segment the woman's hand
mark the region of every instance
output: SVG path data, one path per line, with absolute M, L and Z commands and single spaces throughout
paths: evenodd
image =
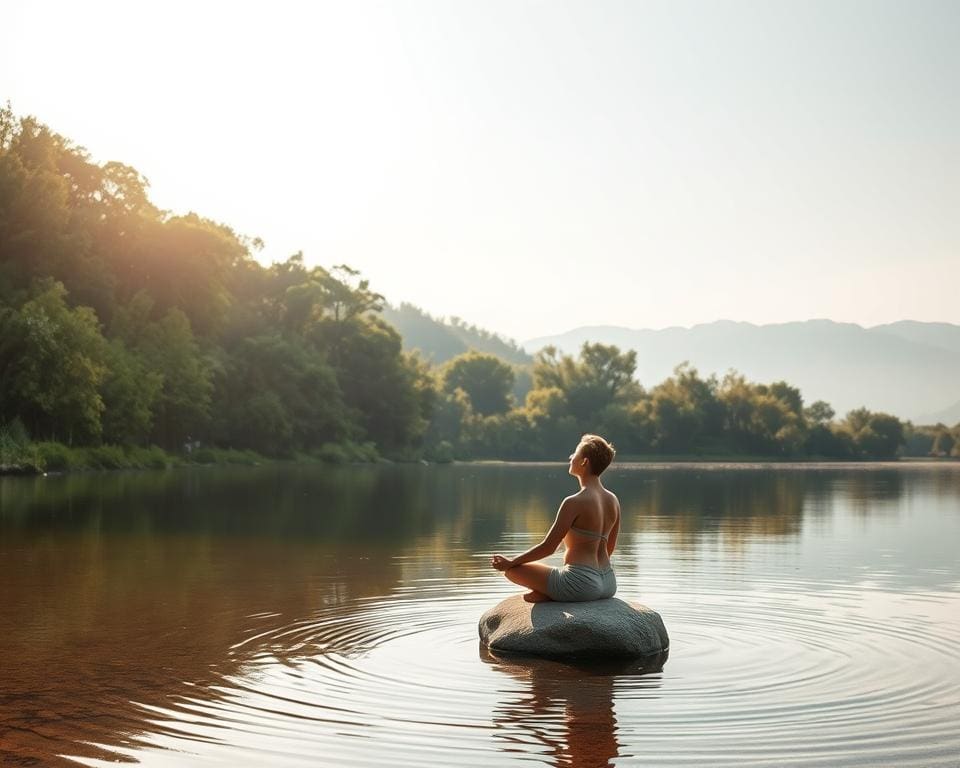
M 499 554 L 495 554 L 491 559 L 491 563 L 492 567 L 499 571 L 504 571 L 513 566 L 513 561 Z

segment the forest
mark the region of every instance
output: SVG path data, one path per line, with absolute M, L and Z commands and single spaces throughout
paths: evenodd
M 891 458 L 904 453 L 960 454 L 960 425 L 916 428 L 892 415 L 857 409 L 838 419 L 827 402 L 805 404 L 799 390 L 784 382 L 754 383 L 732 370 L 719 380 L 680 362 L 671 377 L 647 390 L 635 381 L 636 352 L 586 343 L 576 358 L 547 347 L 528 364 L 514 344 L 502 344 L 513 359 L 471 348 L 441 362 L 404 348 L 400 334 L 385 318 L 385 299 L 349 265 L 309 266 L 301 253 L 265 266 L 255 258 L 263 243 L 194 213 L 175 215 L 151 203 L 147 181 L 136 169 L 118 162 L 96 163 L 85 150 L 32 117 L 17 117 L 7 104 L 0 119 L 0 466 L 40 470 L 85 467 L 163 466 L 180 461 L 255 461 L 258 457 L 313 458 L 329 461 L 496 459 L 563 459 L 584 431 L 609 436 L 622 455 L 715 455 L 857 459 Z M 478 331 L 458 322 L 459 339 Z M 481 334 L 488 350 L 495 338 Z

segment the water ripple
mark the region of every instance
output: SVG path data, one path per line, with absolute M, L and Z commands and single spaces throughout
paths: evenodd
M 629 765 L 655 755 L 657 765 L 691 765 L 709 756 L 710 765 L 956 765 L 960 744 L 955 722 L 960 706 L 956 683 L 960 666 L 955 593 L 896 594 L 854 586 L 817 593 L 794 583 L 793 589 L 661 593 L 654 597 L 672 635 L 670 661 L 617 669 L 567 665 L 545 660 L 499 659 L 479 648 L 475 625 L 480 612 L 507 593 L 499 581 L 479 572 L 468 583 L 431 579 L 411 580 L 388 596 L 323 607 L 296 621 L 264 627 L 273 615 L 250 616 L 258 626 L 230 651 L 239 655 L 255 644 L 258 652 L 245 658 L 241 672 L 202 692 L 174 697 L 165 707 L 142 705 L 151 732 L 122 755 L 155 765 L 175 764 L 189 753 L 191 764 L 230 762 L 235 765 L 378 765 L 388 756 L 391 765 L 500 765 L 522 757 L 552 765 Z M 621 592 L 629 594 L 636 586 L 627 575 Z M 926 620 L 932 605 L 944 621 Z

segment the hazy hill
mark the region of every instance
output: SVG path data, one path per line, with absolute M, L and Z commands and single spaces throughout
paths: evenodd
M 883 332 L 895 335 L 906 340 L 938 347 L 960 354 L 960 326 L 947 323 L 928 323 L 906 320 L 889 324 L 874 326 L 868 329 L 872 332 Z
M 921 414 L 916 421 L 919 424 L 932 424 L 941 423 L 950 426 L 960 424 L 960 400 L 959 400 L 951 406 L 940 411 L 925 414 Z
M 940 421 L 950 424 L 960 420 L 960 325 L 906 321 L 870 328 L 822 319 L 767 325 L 722 320 L 689 328 L 675 327 L 657 330 L 601 326 L 578 328 L 557 336 L 541 337 L 524 342 L 523 347 L 531 353 L 551 344 L 568 353 L 576 353 L 584 341 L 601 342 L 638 351 L 637 377 L 644 386 L 651 386 L 670 376 L 675 365 L 687 359 L 703 374 L 715 373 L 720 377 L 732 367 L 754 381 L 767 382 L 782 379 L 800 388 L 806 402 L 826 399 L 840 415 L 860 405 L 921 423 Z
M 419 349 L 424 358 L 439 364 L 471 349 L 496 355 L 509 362 L 521 365 L 532 363 L 532 357 L 513 341 L 466 323 L 458 318 L 452 318 L 448 321 L 433 317 L 412 304 L 401 303 L 399 307 L 385 306 L 383 313 L 384 319 L 394 326 L 402 336 L 404 349 Z

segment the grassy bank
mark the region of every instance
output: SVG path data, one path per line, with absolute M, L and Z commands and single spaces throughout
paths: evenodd
M 166 451 L 156 446 L 145 447 L 106 445 L 91 447 L 72 447 L 56 442 L 32 442 L 0 450 L 0 474 L 39 474 L 47 472 L 130 469 L 160 469 L 191 464 L 257 464 L 267 460 L 254 452 L 203 448 L 191 453 L 177 454 Z
M 156 446 L 146 447 L 109 445 L 73 447 L 57 442 L 28 440 L 0 429 L 0 475 L 30 475 L 48 472 L 92 471 L 132 469 L 161 469 L 184 466 L 237 465 L 251 466 L 278 461 L 315 462 L 333 465 L 376 462 L 383 460 L 373 443 L 329 443 L 312 452 L 300 452 L 277 457 L 266 456 L 251 450 L 226 449 L 213 447 L 199 447 L 183 452 L 170 452 Z M 616 456 L 617 463 L 805 463 L 864 461 L 956 461 L 960 458 L 940 458 L 925 456 L 903 456 L 890 459 L 864 459 L 811 456 L 788 457 L 754 454 L 713 453 L 709 454 L 624 454 Z M 426 457 L 433 463 L 450 463 L 455 460 L 450 455 L 428 453 Z M 499 463 L 503 459 L 476 458 L 461 460 L 465 463 Z M 402 461 L 416 461 L 418 456 L 395 457 Z M 505 461 L 522 463 L 524 459 L 509 459 Z M 554 456 L 545 461 L 559 461 Z
M 187 451 L 174 453 L 155 446 L 146 447 L 109 445 L 73 447 L 57 442 L 19 440 L 9 434 L 0 433 L 0 475 L 31 475 L 49 472 L 88 471 L 130 469 L 163 469 L 173 467 L 195 465 L 256 465 L 279 460 L 313 461 L 331 464 L 377 461 L 381 458 L 372 443 L 325 444 L 313 452 L 281 457 L 267 457 L 253 451 L 207 447 L 200 447 Z

